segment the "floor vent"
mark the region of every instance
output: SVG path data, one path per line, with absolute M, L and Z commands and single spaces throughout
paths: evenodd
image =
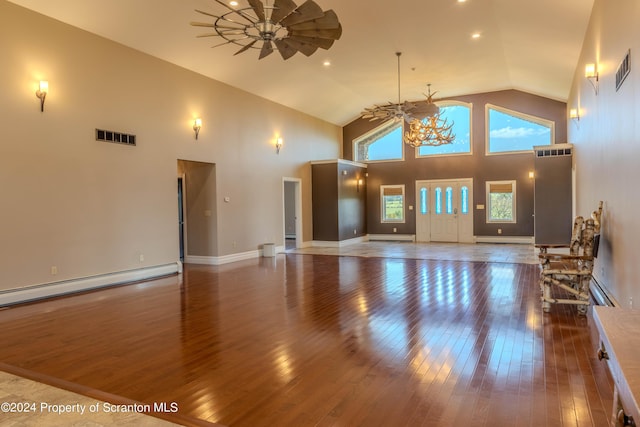
M 134 135 L 117 132 L 106 130 L 96 129 L 96 141 L 103 141 L 121 144 L 136 146 L 136 136 Z
M 628 50 L 624 58 L 620 64 L 616 72 L 616 91 L 619 90 L 630 71 L 630 50 Z

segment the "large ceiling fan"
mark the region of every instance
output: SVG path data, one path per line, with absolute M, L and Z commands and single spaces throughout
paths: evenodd
M 361 117 L 371 121 L 378 120 L 402 119 L 409 122 L 415 119 L 421 120 L 425 118 L 434 116 L 439 113 L 439 107 L 432 101 L 430 92 L 426 103 L 414 103 L 406 101 L 402 102 L 400 94 L 400 60 L 401 52 L 396 52 L 398 67 L 398 103 L 389 102 L 383 105 L 374 105 L 374 107 L 367 108 L 361 113 Z
M 197 35 L 197 37 L 219 37 L 224 41 L 212 47 L 234 44 L 242 47 L 234 55 L 253 49 L 260 49 L 259 60 L 273 52 L 275 46 L 285 60 L 300 52 L 309 57 L 319 48 L 328 49 L 341 37 L 342 29 L 334 10 L 323 11 L 313 0 L 308 0 L 299 6 L 291 0 L 276 0 L 270 5 L 268 0 L 247 0 L 250 6 L 243 6 L 234 1 L 227 4 L 220 0 L 213 0 L 228 10 L 225 14 L 218 15 L 195 9 L 199 13 L 214 18 L 213 22 L 190 22 L 193 26 L 214 28 L 214 32 Z

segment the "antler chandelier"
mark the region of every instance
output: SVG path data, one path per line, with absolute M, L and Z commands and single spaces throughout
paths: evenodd
M 441 113 L 438 107 L 438 113 L 428 117 L 424 120 L 416 119 L 411 120 L 409 127 L 409 131 L 405 132 L 404 137 L 404 142 L 412 147 L 429 146 L 438 146 L 453 143 L 455 136 L 452 131 L 454 123 L 449 124 L 447 120 L 440 117 Z M 434 105 L 432 99 L 433 95 L 430 89 L 430 83 L 428 86 L 427 105 Z
M 439 111 L 439 107 L 432 103 L 422 104 L 418 104 L 406 101 L 401 102 L 400 89 L 400 60 L 401 52 L 396 52 L 398 66 L 398 102 L 394 103 L 390 102 L 383 105 L 376 105 L 370 108 L 366 108 L 361 114 L 361 117 L 372 121 L 381 119 L 384 120 L 396 119 L 397 120 L 402 119 L 409 122 L 415 119 L 422 119 L 436 115 Z
M 211 47 L 233 44 L 242 47 L 234 55 L 239 54 L 252 48 L 260 49 L 259 60 L 271 54 L 275 46 L 285 60 L 300 52 L 309 57 L 319 48 L 328 49 L 341 37 L 342 29 L 334 10 L 323 11 L 313 0 L 307 0 L 299 7 L 291 0 L 275 0 L 270 6 L 268 0 L 248 0 L 249 7 L 228 5 L 220 0 L 213 0 L 230 10 L 220 16 L 196 9 L 198 13 L 214 18 L 214 22 L 191 22 L 192 26 L 213 28 L 214 32 L 199 35 L 196 37 L 219 37 L 225 41 Z M 259 47 L 255 44 L 259 42 L 263 42 Z

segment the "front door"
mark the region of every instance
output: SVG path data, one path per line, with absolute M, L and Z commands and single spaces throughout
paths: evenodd
M 457 179 L 455 180 L 416 181 L 416 198 L 418 207 L 416 218 L 416 241 L 423 242 L 433 241 L 438 242 L 473 242 L 473 220 L 471 207 L 472 193 L 472 179 Z

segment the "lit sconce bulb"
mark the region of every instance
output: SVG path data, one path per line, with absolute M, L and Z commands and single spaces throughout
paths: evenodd
M 570 108 L 569 115 L 570 119 L 579 120 L 580 118 L 579 112 L 577 108 L 572 108 L 571 110 Z
M 283 139 L 280 137 L 278 137 L 276 141 L 276 153 L 279 154 L 281 147 L 282 149 L 283 143 Z
M 39 84 L 39 88 L 36 92 L 36 97 L 40 99 L 41 107 L 41 112 L 45 111 L 44 110 L 44 104 L 46 96 L 48 92 L 48 81 L 40 81 Z
M 596 65 L 596 64 L 591 63 L 593 64 L 586 64 L 585 69 L 585 77 L 589 80 L 593 87 L 596 95 L 598 95 L 599 85 L 598 83 L 599 79 L 599 74 Z
M 195 138 L 197 141 L 199 134 L 202 124 L 202 122 L 201 118 L 196 118 L 194 121 L 193 129 L 195 133 Z

